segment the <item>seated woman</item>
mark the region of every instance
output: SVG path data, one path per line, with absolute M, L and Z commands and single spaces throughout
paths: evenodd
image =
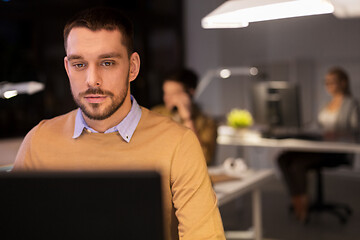
M 325 80 L 326 91 L 331 95 L 331 100 L 320 112 L 318 116 L 318 120 L 323 130 L 323 136 L 325 141 L 334 141 L 357 142 L 359 138 L 359 106 L 356 100 L 351 97 L 348 74 L 340 68 L 331 68 L 326 75 Z M 307 193 L 307 172 L 312 169 L 320 167 L 328 167 L 337 166 L 346 162 L 350 162 L 353 156 L 352 154 L 340 153 L 310 152 L 302 152 L 288 151 L 281 154 L 278 159 L 278 163 L 291 197 L 291 201 L 294 208 L 294 212 L 297 218 L 302 222 L 306 220 L 308 208 L 309 200 Z

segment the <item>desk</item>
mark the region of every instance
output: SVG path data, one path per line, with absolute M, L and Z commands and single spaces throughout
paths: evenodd
M 8 139 L 1 139 L 0 142 L 0 156 L 1 154 L 0 161 L 0 166 L 4 166 L 13 164 L 15 160 L 18 150 L 23 140 L 23 138 L 10 138 Z
M 230 176 L 236 176 L 240 178 L 239 180 L 234 180 L 223 182 L 215 183 L 213 187 L 214 187 L 215 192 L 218 199 L 218 205 L 221 206 L 234 199 L 248 192 L 252 191 L 252 198 L 253 230 L 244 232 L 242 231 L 226 231 L 226 239 L 238 239 L 245 238 L 247 239 L 252 238 L 256 240 L 262 239 L 261 195 L 260 187 L 269 180 L 274 177 L 274 170 L 261 170 L 253 171 L 249 170 L 238 174 L 233 174 Z M 224 172 L 224 168 L 220 167 L 209 167 L 209 174 L 220 174 Z
M 307 151 L 328 152 L 339 152 L 356 153 L 360 153 L 360 144 L 352 143 L 337 142 L 321 141 L 301 140 L 297 139 L 270 139 L 259 137 L 252 137 L 247 138 L 246 135 L 242 136 L 230 135 L 218 135 L 217 139 L 217 143 L 221 145 L 245 146 L 262 147 L 270 147 L 285 148 L 291 150 Z
M 13 166 L 14 165 L 10 164 L 8 165 L 0 165 L 0 172 L 10 172 L 12 170 Z

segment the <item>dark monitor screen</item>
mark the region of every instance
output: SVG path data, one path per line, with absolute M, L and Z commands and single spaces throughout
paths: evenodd
M 5 173 L 0 175 L 0 200 L 1 204 L 0 217 L 0 229 L 1 239 L 84 239 L 163 239 L 163 219 L 160 175 L 155 172 L 139 172 L 123 171 L 125 172 L 59 173 Z
M 295 128 L 297 129 L 301 127 L 301 121 L 300 106 L 298 88 L 296 84 L 284 81 L 269 81 L 255 84 L 253 92 L 253 107 L 255 122 L 258 124 L 266 125 L 270 128 Z

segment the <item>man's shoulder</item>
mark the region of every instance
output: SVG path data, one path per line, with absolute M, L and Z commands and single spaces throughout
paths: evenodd
M 201 152 L 200 144 L 194 132 L 190 129 L 174 121 L 170 118 L 149 110 L 143 107 L 142 112 L 142 117 L 139 123 L 138 127 L 136 131 L 138 138 L 146 141 L 156 145 L 165 146 L 169 152 L 173 147 L 180 146 L 187 146 L 192 145 L 193 148 L 197 144 Z
M 217 124 L 216 120 L 200 110 L 200 108 L 196 107 L 194 113 L 195 116 L 194 116 L 197 128 L 212 128 L 217 126 Z
M 153 112 L 158 113 L 165 116 L 171 116 L 171 112 L 164 106 L 166 105 L 157 105 L 151 108 L 152 113 Z
M 149 110 L 156 112 L 159 111 L 165 111 L 166 108 L 165 105 L 161 104 L 157 105 L 156 105 Z
M 48 142 L 52 142 L 56 139 L 64 139 L 60 136 L 64 136 L 67 138 L 71 137 L 73 133 L 74 123 L 76 114 L 76 110 L 70 112 L 63 115 L 58 116 L 51 119 L 47 119 L 43 120 L 28 132 L 23 143 L 23 146 L 30 145 L 34 142 L 38 142 L 37 146 L 46 146 Z
M 76 114 L 77 110 L 73 110 L 65 114 L 54 117 L 54 118 L 42 120 L 37 126 L 37 131 L 56 131 L 56 132 L 68 130 L 73 130 L 74 128 Z
M 141 127 L 158 129 L 160 131 L 165 130 L 174 133 L 176 132 L 183 133 L 189 129 L 178 123 L 174 121 L 169 117 L 154 111 L 150 110 L 146 108 L 142 107 L 142 117 L 140 123 Z

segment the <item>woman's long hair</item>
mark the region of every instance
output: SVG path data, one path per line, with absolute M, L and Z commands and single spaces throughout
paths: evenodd
M 328 74 L 333 75 L 335 75 L 338 82 L 338 84 L 343 94 L 347 96 L 351 96 L 350 86 L 349 79 L 348 75 L 345 70 L 339 67 L 332 67 L 328 72 Z

